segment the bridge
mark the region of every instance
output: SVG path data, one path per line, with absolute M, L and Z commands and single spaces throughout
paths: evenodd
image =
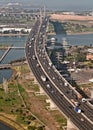
M 8 53 L 10 51 L 11 47 L 8 47 L 8 48 L 5 52 L 0 59 L 0 62 L 2 62 L 2 61 Z
M 54 103 L 61 112 L 64 113 L 65 116 L 68 120 L 69 118 L 71 122 L 73 122 L 76 128 L 82 130 L 92 130 L 93 128 L 93 116 L 90 115 L 93 115 L 93 110 L 88 103 L 89 102 L 82 102 L 82 97 L 78 91 L 70 84 L 66 80 L 58 71 L 52 63 L 47 53 L 46 48 L 46 39 L 47 33 L 46 35 L 46 30 L 48 23 L 48 17 L 46 17 L 41 20 L 42 19 L 37 19 L 37 20 L 33 28 L 32 29 L 27 41 L 25 49 L 26 56 L 28 63 L 29 66 L 36 78 L 39 83 L 47 95 Z M 80 113 L 76 112 L 75 109 L 77 107 L 80 111 L 81 109 Z M 45 80 L 42 80 L 42 74 L 45 78 Z M 78 102 L 79 104 L 79 106 L 75 106 L 77 105 L 74 103 Z M 72 102 L 72 98 L 73 100 L 75 102 Z
M 9 49 L 7 48 L 14 49 L 25 49 L 25 47 L 19 47 L 21 46 L 17 47 L 19 46 L 13 46 L 5 47 L 7 46 L 3 47 L 4 46 L 0 47 L 0 49 Z
M 0 64 L 0 69 L 7 69 L 12 67 L 11 64 Z
M 8 53 L 10 50 L 11 49 L 24 49 L 26 47 L 19 47 L 11 46 L 9 47 L 0 47 L 0 49 L 4 48 L 2 49 L 7 49 L 3 55 L 2 55 L 0 59 L 0 64 L 2 61 Z
M 19 62 L 8 64 L 0 64 L 0 69 L 9 69 L 13 67 L 14 66 L 18 66 L 23 64 L 27 64 L 27 62 L 25 61 L 19 61 Z

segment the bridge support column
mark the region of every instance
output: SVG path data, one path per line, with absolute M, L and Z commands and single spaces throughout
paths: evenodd
M 73 123 L 72 123 L 70 119 L 67 119 L 67 130 L 79 130 L 77 129 L 76 128 Z
M 51 99 L 46 99 L 46 103 L 49 103 L 49 106 L 47 106 L 47 109 L 53 110 L 57 110 L 57 106 L 55 105 Z
M 3 80 L 3 88 L 5 92 L 6 95 L 8 92 L 8 83 L 6 79 L 4 77 Z

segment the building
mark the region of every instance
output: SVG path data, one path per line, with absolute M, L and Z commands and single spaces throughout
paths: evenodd
M 8 32 L 12 32 L 13 31 L 18 32 L 22 32 L 20 31 L 26 32 L 26 33 L 31 31 L 31 29 L 21 28 L 5 28 L 1 27 L 0 29 L 0 33 L 3 33 L 7 31 Z
M 93 60 L 93 49 L 88 49 L 88 52 L 86 56 L 86 60 Z
M 93 54 L 92 53 L 88 53 L 86 56 L 86 60 L 93 60 Z

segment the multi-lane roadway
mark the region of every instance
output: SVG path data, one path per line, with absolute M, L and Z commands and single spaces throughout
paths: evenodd
M 61 76 L 52 63 L 49 58 L 46 51 L 46 43 L 45 45 L 46 37 L 46 30 L 48 22 L 48 18 L 43 18 L 43 19 L 41 22 L 38 18 L 32 29 L 27 41 L 25 49 L 26 55 L 27 60 L 30 68 L 41 86 L 47 94 L 53 101 L 57 106 L 65 115 L 68 118 L 73 122 L 78 129 L 83 130 L 93 130 L 93 109 L 86 103 L 88 102 L 83 102 L 79 99 L 77 97 L 77 93 L 71 85 Z M 75 102 L 79 102 L 79 104 L 78 106 L 81 111 L 81 113 L 77 113 L 74 111 L 75 103 L 74 105 L 72 101 L 71 102 L 72 98 Z M 43 75 L 46 77 L 46 81 L 43 81 L 41 78 L 42 74 Z

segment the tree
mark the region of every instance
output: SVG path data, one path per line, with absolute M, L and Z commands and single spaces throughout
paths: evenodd
M 38 130 L 44 130 L 44 128 L 45 127 L 42 126 L 38 127 Z
M 28 130 L 35 130 L 37 128 L 34 126 L 28 126 Z
M 82 53 L 78 53 L 76 57 L 76 61 L 78 62 L 82 62 L 86 61 L 86 54 Z

